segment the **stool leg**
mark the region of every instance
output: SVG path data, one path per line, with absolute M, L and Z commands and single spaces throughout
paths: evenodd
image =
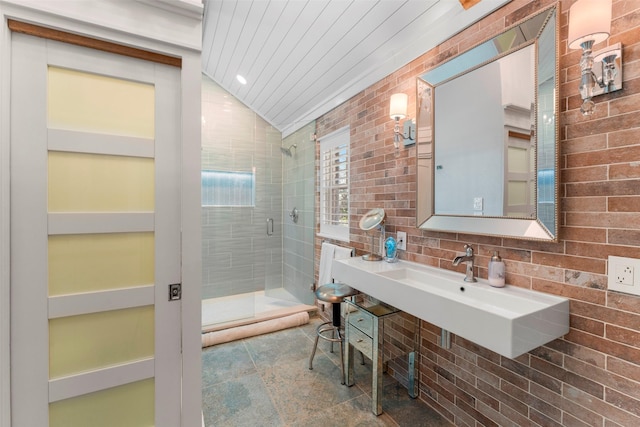
M 311 370 L 313 369 L 312 364 L 317 348 L 319 339 L 319 335 L 317 332 L 313 348 L 309 361 L 309 370 Z
M 339 329 L 338 328 L 337 333 L 340 339 L 339 344 L 340 352 L 341 374 L 341 384 L 344 385 L 345 383 L 345 374 L 344 353 L 344 340 L 340 333 Z
M 330 341 L 330 353 L 334 353 L 334 341 Z M 332 331 L 331 338 L 335 340 L 336 338 L 336 333 L 335 335 L 336 330 L 334 326 L 334 329 Z

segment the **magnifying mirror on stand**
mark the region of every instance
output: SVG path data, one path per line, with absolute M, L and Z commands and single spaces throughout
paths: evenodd
M 375 208 L 366 213 L 359 222 L 360 229 L 368 232 L 377 228 L 381 230 L 381 235 L 380 242 L 384 240 L 385 231 L 384 224 L 386 217 L 385 211 L 381 208 Z M 362 260 L 373 261 L 377 261 L 382 260 L 382 256 L 374 252 L 374 233 L 371 231 L 371 253 L 362 256 Z

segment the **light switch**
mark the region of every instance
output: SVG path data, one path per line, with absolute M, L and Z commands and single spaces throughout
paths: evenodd
M 475 197 L 473 201 L 473 210 L 478 211 L 484 210 L 483 209 L 483 198 L 481 197 Z

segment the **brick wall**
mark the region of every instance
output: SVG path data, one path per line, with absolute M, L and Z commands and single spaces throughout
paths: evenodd
M 623 43 L 624 90 L 596 98 L 597 112 L 589 119 L 579 113 L 579 51 L 567 51 L 568 10 L 573 0 L 559 1 L 560 37 L 559 79 L 560 83 L 560 237 L 557 243 L 539 242 L 493 237 L 424 231 L 415 228 L 415 147 L 394 154 L 392 124 L 387 112 L 390 95 L 399 91 L 409 94 L 409 117 L 415 117 L 415 78 L 432 67 L 554 3 L 546 0 L 515 0 L 481 21 L 460 33 L 318 119 L 317 132 L 319 138 L 347 124 L 351 126 L 352 162 L 350 244 L 362 252 L 369 249 L 369 239 L 357 228 L 360 216 L 373 207 L 383 207 L 388 215 L 387 232 L 407 231 L 409 248 L 402 258 L 452 270 L 451 261 L 465 243 L 471 243 L 477 255 L 476 276 L 486 278 L 488 257 L 498 249 L 507 266 L 507 282 L 516 286 L 567 297 L 571 300 L 571 329 L 568 335 L 511 361 L 454 335 L 449 351 L 437 346 L 441 329 L 421 321 L 420 397 L 457 425 L 482 426 L 635 426 L 640 425 L 640 298 L 607 290 L 607 255 L 640 257 L 640 0 L 613 0 L 612 35 L 607 44 Z M 316 273 L 321 239 L 316 239 Z

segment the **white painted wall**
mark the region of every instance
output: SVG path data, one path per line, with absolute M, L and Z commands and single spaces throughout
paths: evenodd
M 519 107 L 523 109 L 531 109 L 531 104 L 535 102 L 535 70 L 535 45 L 530 45 L 504 57 L 498 61 L 500 68 L 502 94 L 503 98 L 502 105 L 511 105 Z M 523 127 L 527 129 L 529 124 Z M 527 82 L 531 82 L 531 84 L 524 84 Z
M 67 0 L 63 1 L 27 0 L 0 0 L 0 14 L 2 21 L 0 32 L 0 427 L 11 427 L 10 402 L 10 340 L 9 334 L 10 308 L 9 304 L 10 286 L 9 182 L 10 110 L 10 32 L 7 27 L 7 19 L 19 20 L 182 58 L 181 94 L 182 120 L 182 235 L 183 325 L 186 332 L 183 337 L 184 364 L 183 379 L 183 426 L 201 425 L 201 346 L 200 337 L 201 311 L 200 174 L 201 58 L 202 6 L 198 0 Z

